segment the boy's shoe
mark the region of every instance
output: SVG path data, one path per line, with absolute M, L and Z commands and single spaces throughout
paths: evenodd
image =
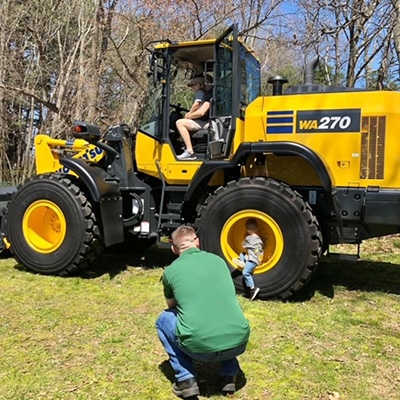
M 233 394 L 236 390 L 236 376 L 232 376 L 224 375 L 222 377 L 222 389 L 221 389 L 224 395 L 228 394 Z
M 196 396 L 198 396 L 200 393 L 198 385 L 196 379 L 192 377 L 180 382 L 175 382 L 173 385 L 172 390 L 175 395 L 178 396 L 185 398 Z
M 244 268 L 246 264 L 241 259 L 237 258 L 233 258 L 232 262 L 236 265 L 240 267 Z
M 188 152 L 190 151 L 185 150 L 182 154 L 177 156 L 178 159 L 181 160 L 195 160 L 196 158 L 195 154 L 193 153 Z
M 255 299 L 260 291 L 260 288 L 256 287 L 252 288 L 254 289 L 250 289 L 250 295 L 249 297 L 251 301 L 255 300 Z

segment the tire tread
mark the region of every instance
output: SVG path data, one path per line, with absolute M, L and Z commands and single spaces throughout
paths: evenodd
M 307 256 L 307 260 L 303 269 L 297 280 L 288 288 L 274 297 L 264 296 L 260 297 L 267 298 L 286 300 L 307 284 L 317 269 L 320 252 L 322 245 L 322 235 L 316 218 L 310 205 L 302 197 L 298 192 L 285 183 L 274 180 L 270 178 L 256 177 L 245 177 L 235 181 L 230 181 L 224 186 L 219 187 L 214 193 L 210 194 L 203 204 L 200 208 L 195 223 L 196 230 L 201 230 L 202 225 L 208 211 L 214 207 L 214 203 L 224 194 L 230 190 L 235 190 L 243 186 L 254 185 L 267 187 L 278 192 L 289 200 L 301 213 L 306 222 L 309 235 L 309 243 L 310 251 Z

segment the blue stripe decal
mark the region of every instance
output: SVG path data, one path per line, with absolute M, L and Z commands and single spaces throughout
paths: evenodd
M 267 115 L 293 115 L 294 113 L 294 111 L 269 111 L 268 110 Z
M 293 123 L 293 117 L 284 117 L 278 118 L 280 117 L 273 117 L 271 118 L 267 118 L 267 124 L 288 123 Z
M 267 129 L 267 134 L 280 134 L 278 133 L 286 134 L 293 133 L 293 126 L 268 126 Z

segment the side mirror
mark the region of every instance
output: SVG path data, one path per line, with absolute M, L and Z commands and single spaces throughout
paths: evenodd
M 98 126 L 81 121 L 76 121 L 74 122 L 73 131 L 73 136 L 78 139 L 81 139 L 95 141 L 99 140 L 101 136 L 100 130 Z

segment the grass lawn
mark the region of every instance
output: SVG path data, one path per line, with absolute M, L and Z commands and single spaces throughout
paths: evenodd
M 173 375 L 155 331 L 154 322 L 165 305 L 160 280 L 164 267 L 174 259 L 169 251 L 152 247 L 143 257 L 107 253 L 99 260 L 96 268 L 71 278 L 46 277 L 25 272 L 12 258 L 0 259 L 0 399 L 152 399 L 176 399 L 171 390 Z M 245 375 L 241 378 L 241 388 L 233 398 L 254 400 L 349 399 L 400 399 L 400 239 L 394 237 L 387 239 L 371 240 L 361 246 L 362 260 L 357 262 L 332 261 L 324 258 L 313 280 L 290 302 L 250 302 L 243 298 L 239 299 L 253 332 L 247 350 L 239 359 Z M 216 365 L 196 364 L 201 394 L 200 398 L 221 399 Z

